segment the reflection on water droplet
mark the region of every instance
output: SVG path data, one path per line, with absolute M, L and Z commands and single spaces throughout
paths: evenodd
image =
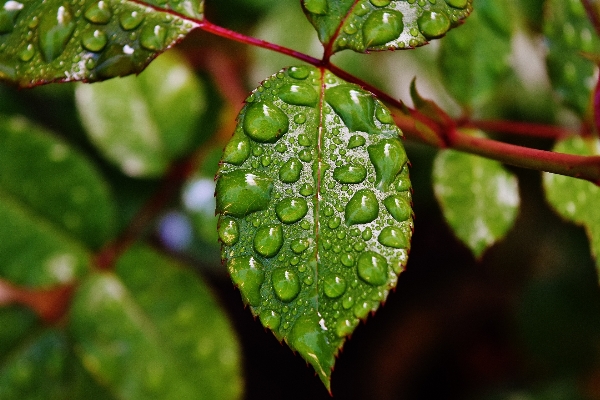
M 303 164 L 296 158 L 292 158 L 282 165 L 279 171 L 279 177 L 282 182 L 289 183 L 293 183 L 297 181 L 300 177 L 302 170 Z
M 279 96 L 284 102 L 294 105 L 315 107 L 318 101 L 318 95 L 314 88 L 308 85 L 304 84 L 286 84 L 280 89 Z
M 271 278 L 275 293 L 280 300 L 284 302 L 289 302 L 296 298 L 300 291 L 300 280 L 294 271 L 288 268 L 278 268 L 273 270 Z
M 348 149 L 351 149 L 362 146 L 364 145 L 366 141 L 364 137 L 359 135 L 355 135 L 351 137 L 348 143 Z
M 103 31 L 97 30 L 88 30 L 83 33 L 81 39 L 83 47 L 88 50 L 94 52 L 98 52 L 102 50 L 106 45 L 108 40 L 106 35 Z
M 387 191 L 407 161 L 407 157 L 404 149 L 399 139 L 395 138 L 391 139 L 384 139 L 376 144 L 368 146 L 369 157 L 375 168 L 376 174 L 376 186 L 378 190 Z
M 325 98 L 334 110 L 341 118 L 346 126 L 352 131 L 361 131 L 369 133 L 373 133 L 378 132 L 373 121 L 375 103 L 371 94 L 359 89 L 352 85 L 344 84 L 327 89 L 325 93 Z
M 352 267 L 354 264 L 354 257 L 352 254 L 348 253 L 345 253 L 341 255 L 340 260 L 342 264 L 343 265 L 347 267 Z
M 334 274 L 329 274 L 324 277 L 323 282 L 323 287 L 325 295 L 330 298 L 333 299 L 340 297 L 345 292 L 347 287 L 346 282 L 344 278 L 338 275 Z
M 353 311 L 354 315 L 358 318 L 364 320 L 368 315 L 371 310 L 371 306 L 368 302 L 364 301 L 361 301 L 354 306 Z
M 337 336 L 341 338 L 347 336 L 348 336 L 353 332 L 357 325 L 358 325 L 359 321 L 358 319 L 352 320 L 345 319 L 339 321 L 336 326 L 336 332 Z
M 392 0 L 370 0 L 371 4 L 372 4 L 377 7 L 384 7 L 389 5 L 391 1 Z
M 394 227 L 388 226 L 383 229 L 379 235 L 378 238 L 379 243 L 388 247 L 397 248 L 408 248 L 408 241 L 401 229 Z
M 300 189 L 299 192 L 302 196 L 309 196 L 313 194 L 314 190 L 311 184 L 303 184 Z
M 136 28 L 141 24 L 144 19 L 144 15 L 138 11 L 124 11 L 119 16 L 119 22 L 121 26 L 124 30 L 132 30 Z
M 264 327 L 272 330 L 276 330 L 279 328 L 281 321 L 281 316 L 276 312 L 272 310 L 266 310 L 260 313 L 260 320 Z
M 284 134 L 289 130 L 289 122 L 288 118 L 284 112 L 272 103 L 262 102 L 255 102 L 247 106 L 244 118 L 243 125 L 244 131 L 249 137 L 258 142 L 274 143 Z
M 264 279 L 264 268 L 262 264 L 251 256 L 247 256 L 245 257 L 238 257 L 230 259 L 227 265 L 229 272 L 235 285 L 239 287 L 244 302 L 253 306 L 259 306 L 261 301 L 260 289 Z
M 102 0 L 95 3 L 88 7 L 83 16 L 89 21 L 96 24 L 106 24 L 111 20 L 112 14 L 109 3 L 106 1 Z
M 273 226 L 266 226 L 262 227 L 256 232 L 253 243 L 255 251 L 262 256 L 269 258 L 274 257 L 279 251 L 283 244 L 283 230 L 281 225 L 275 225 Z
M 305 79 L 309 76 L 310 72 L 309 68 L 305 66 L 293 66 L 288 69 L 288 75 L 293 78 L 300 80 L 304 80 Z
M 33 44 L 29 43 L 19 52 L 19 59 L 24 62 L 27 62 L 31 60 L 35 54 L 35 48 Z
M 431 39 L 438 38 L 442 36 L 447 32 L 450 27 L 450 21 L 447 16 L 443 13 L 431 11 L 424 11 L 422 15 L 419 17 L 417 22 L 420 30 L 427 39 Z
M 303 218 L 308 212 L 308 206 L 306 200 L 302 198 L 286 198 L 278 203 L 275 208 L 276 214 L 280 221 L 284 223 L 289 224 L 296 222 Z
M 149 24 L 143 27 L 140 34 L 140 42 L 141 46 L 148 50 L 153 51 L 159 51 L 163 49 L 165 45 L 165 41 L 167 32 L 166 28 L 162 26 L 157 24 L 153 25 Z
M 231 215 L 237 217 L 242 217 L 256 211 L 266 209 L 271 198 L 271 193 L 273 186 L 272 179 L 265 175 L 260 173 L 253 173 L 247 170 L 237 170 L 220 176 L 217 181 L 216 188 L 216 196 L 217 212 L 222 214 Z
M 218 228 L 218 235 L 221 241 L 226 245 L 231 246 L 237 242 L 239 238 L 239 229 L 238 224 L 233 218 L 225 217 L 221 217 Z
M 368 223 L 376 219 L 379 212 L 379 205 L 375 195 L 370 189 L 361 189 L 355 193 L 353 197 L 350 199 L 345 208 L 345 221 L 348 226 L 356 224 Z
M 383 285 L 387 280 L 387 267 L 388 267 L 386 259 L 382 256 L 372 251 L 365 251 L 359 257 L 357 263 L 358 274 L 361 279 L 370 284 L 376 286 Z
M 301 239 L 297 238 L 292 241 L 290 245 L 291 248 L 294 253 L 299 254 L 303 253 L 308 247 L 309 243 L 307 239 Z
M 65 4 L 51 9 L 48 13 L 43 15 L 39 27 L 39 42 L 43 57 L 48 62 L 52 61 L 58 57 L 65 49 L 68 42 L 71 37 L 76 26 L 73 15 L 68 5 Z
M 363 182 L 367 175 L 367 171 L 365 167 L 358 165 L 345 165 L 337 168 L 333 172 L 333 178 L 340 183 L 351 184 L 359 183 Z
M 363 42 L 366 48 L 383 45 L 399 37 L 404 28 L 403 20 L 403 16 L 400 12 L 391 10 L 377 10 L 369 15 L 363 25 Z
M 250 153 L 250 142 L 247 137 L 241 134 L 236 133 L 233 138 L 229 141 L 224 150 L 223 157 L 223 161 L 235 165 L 241 165 L 248 157 Z
M 407 220 L 411 216 L 412 212 L 410 205 L 406 199 L 399 195 L 393 195 L 386 198 L 383 202 L 385 206 L 388 211 L 396 221 L 401 222 Z
M 394 121 L 392 116 L 388 109 L 380 105 L 376 110 L 376 117 L 379 122 L 386 124 L 392 124 Z

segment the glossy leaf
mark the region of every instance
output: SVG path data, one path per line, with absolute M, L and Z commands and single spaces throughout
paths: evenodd
M 136 399 L 233 399 L 241 397 L 241 383 L 238 344 L 224 315 L 202 282 L 189 271 L 145 248 L 133 248 L 118 261 L 115 275 L 107 273 L 94 274 L 82 284 L 75 296 L 71 315 L 70 330 L 76 342 L 75 350 L 89 373 L 119 398 Z
M 224 151 L 222 164 L 217 175 L 217 211 L 220 215 L 218 232 L 222 245 L 222 254 L 234 282 L 241 292 L 243 300 L 277 338 L 284 340 L 314 367 L 328 389 L 335 356 L 355 327 L 383 302 L 406 264 L 413 227 L 410 186 L 406 154 L 389 111 L 369 93 L 320 69 L 302 66 L 285 69 L 267 79 L 251 94 L 239 116 L 235 133 Z
M 518 211 L 520 201 L 516 177 L 504 169 L 499 162 L 451 150 L 444 150 L 439 153 L 435 159 L 433 171 L 434 191 L 443 213 L 445 219 L 458 238 L 469 247 L 476 258 L 483 256 L 484 251 L 504 236 L 513 225 Z
M 590 182 L 565 176 L 548 173 L 544 173 L 543 180 L 547 201 L 558 214 L 565 219 L 585 228 L 590 240 L 591 251 L 596 260 L 596 264 L 600 269 L 600 210 L 597 205 L 600 200 L 600 188 Z M 600 154 L 600 144 L 597 140 L 590 138 L 573 137 L 558 142 L 553 150 L 557 152 L 588 156 Z
M 120 167 L 125 174 L 135 177 L 161 176 L 169 166 L 170 162 L 189 150 L 188 146 L 196 135 L 200 117 L 206 106 L 202 86 L 189 67 L 175 53 L 168 53 L 156 60 L 150 67 L 137 77 L 130 77 L 90 85 L 80 84 L 76 91 L 77 108 L 90 139 L 108 159 Z
M 166 2 L 150 1 L 142 2 L 123 0 L 84 0 L 80 2 L 61 0 L 37 0 L 22 2 L 11 0 L 0 0 L 0 78 L 16 82 L 23 87 L 54 81 L 93 81 L 138 73 L 160 53 L 182 39 L 203 18 L 203 0 L 173 0 Z
M 427 44 L 429 40 L 444 36 L 448 30 L 459 25 L 461 21 L 467 17 L 472 9 L 472 0 L 444 0 L 429 2 L 412 0 L 408 1 L 402 0 L 302 0 L 303 8 L 308 18 L 316 29 L 320 40 L 326 48 L 330 48 L 333 53 L 347 48 L 359 52 L 365 52 L 369 50 L 382 50 L 412 48 Z
M 589 110 L 592 90 L 594 87 L 593 78 L 596 68 L 593 62 L 585 58 L 581 53 L 600 53 L 600 42 L 589 20 L 581 2 L 577 0 L 552 0 L 546 2 L 546 15 L 544 27 L 544 33 L 548 44 L 547 64 L 550 80 L 553 87 L 562 99 L 565 105 L 581 116 L 585 116 Z

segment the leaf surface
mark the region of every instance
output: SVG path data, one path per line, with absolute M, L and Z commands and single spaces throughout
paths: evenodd
M 513 225 L 518 211 L 520 201 L 516 177 L 504 169 L 499 162 L 451 150 L 445 150 L 438 153 L 434 163 L 433 172 L 434 192 L 442 210 L 445 219 L 458 238 L 469 247 L 476 258 L 483 256 L 484 251 L 504 236 Z
M 267 79 L 251 94 L 239 116 L 235 133 L 225 149 L 217 178 L 217 211 L 220 215 L 218 232 L 222 245 L 222 256 L 243 299 L 263 324 L 313 366 L 328 389 L 335 356 L 355 327 L 383 302 L 406 264 L 413 227 L 408 163 L 400 137 L 401 133 L 383 104 L 358 86 L 344 82 L 327 71 L 311 67 L 302 66 L 285 69 Z
M 92 143 L 102 152 L 105 157 L 120 167 L 125 174 L 134 177 L 154 177 L 162 175 L 167 169 L 172 161 L 185 153 L 197 132 L 201 115 L 206 107 L 203 87 L 189 67 L 180 57 L 171 52 L 158 59 L 139 76 L 107 81 L 91 85 L 80 84 L 76 91 L 77 108 L 85 128 Z
M 429 40 L 441 37 L 450 29 L 457 26 L 468 16 L 472 9 L 472 0 L 443 0 L 430 2 L 411 0 L 302 0 L 302 5 L 306 15 L 316 29 L 320 40 L 326 48 L 330 48 L 332 52 L 349 49 L 359 52 L 365 52 L 371 50 L 385 50 L 411 48 L 427 44 Z
M 30 86 L 55 81 L 95 81 L 139 72 L 156 56 L 180 40 L 203 19 L 203 0 L 138 1 L 118 0 L 84 0 L 79 2 L 62 0 L 34 0 L 30 1 L 0 0 L 0 78 L 16 82 L 22 86 Z

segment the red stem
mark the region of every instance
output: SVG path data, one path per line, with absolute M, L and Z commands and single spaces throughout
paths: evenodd
M 582 0 L 582 3 L 591 22 L 595 29 L 597 34 L 600 35 L 600 17 L 598 13 L 598 8 L 593 4 L 597 1 L 589 0 Z

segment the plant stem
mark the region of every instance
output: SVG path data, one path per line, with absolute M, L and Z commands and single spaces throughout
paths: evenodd
M 578 134 L 576 132 L 567 128 L 541 124 L 526 122 L 498 120 L 468 120 L 457 124 L 461 127 L 470 128 L 476 128 L 488 131 L 520 135 L 524 135 L 541 138 L 554 139 L 558 139 Z
M 597 35 L 600 35 L 600 20 L 599 9 L 597 3 L 597 1 L 593 0 L 582 0 L 582 3 L 585 9 L 589 19 L 594 27 Z

